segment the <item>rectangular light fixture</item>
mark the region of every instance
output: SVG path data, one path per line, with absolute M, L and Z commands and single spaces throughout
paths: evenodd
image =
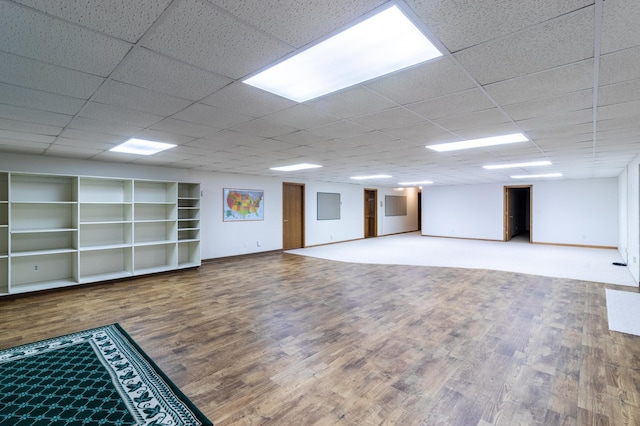
M 517 175 L 511 176 L 511 178 L 516 179 L 527 179 L 540 178 L 544 178 L 563 177 L 562 173 L 550 173 L 546 174 L 542 174 L 522 175 Z
M 402 185 L 412 186 L 414 185 L 433 184 L 433 182 L 431 181 L 416 181 L 414 182 L 400 182 L 397 184 Z
M 243 81 L 245 83 L 261 89 L 298 102 L 302 102 L 358 84 L 443 55 L 402 11 L 397 5 L 393 5 L 346 29 Z
M 541 166 L 547 166 L 553 164 L 549 161 L 536 161 L 520 163 L 501 164 L 491 165 L 484 165 L 483 167 L 484 169 L 493 170 L 499 169 L 518 168 L 534 167 Z
M 516 134 L 511 134 L 477 139 L 455 142 L 432 145 L 428 145 L 425 147 L 438 152 L 442 152 L 466 149 L 483 147 L 506 144 L 529 141 L 529 140 L 523 133 L 514 133 Z
M 350 179 L 358 180 L 377 179 L 391 178 L 393 176 L 381 174 L 379 175 L 357 176 L 350 177 L 352 178 Z
M 303 163 L 299 164 L 291 165 L 287 166 L 277 167 L 270 168 L 270 170 L 279 171 L 295 171 L 309 169 L 318 168 L 323 166 L 319 165 L 318 165 L 306 163 Z
M 159 152 L 175 147 L 175 144 L 171 144 L 140 139 L 133 138 L 111 149 L 109 151 L 143 155 L 152 155 Z

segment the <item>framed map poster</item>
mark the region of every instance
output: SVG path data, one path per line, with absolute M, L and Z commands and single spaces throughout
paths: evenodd
M 229 189 L 223 188 L 223 221 L 255 221 L 264 220 L 264 190 Z

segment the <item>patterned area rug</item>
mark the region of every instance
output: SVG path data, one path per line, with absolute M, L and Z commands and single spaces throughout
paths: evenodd
M 202 414 L 137 345 L 118 324 L 105 326 L 0 351 L 0 425 L 132 425 L 213 425 L 210 421 Z

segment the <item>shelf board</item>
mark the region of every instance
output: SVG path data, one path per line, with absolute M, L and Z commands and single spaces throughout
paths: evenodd
M 125 201 L 121 202 L 117 201 L 79 201 L 79 204 L 84 205 L 132 205 L 133 203 L 129 201 L 129 202 Z
M 196 231 L 200 229 L 201 228 L 178 228 L 179 233 L 181 231 Z
M 152 241 L 138 242 L 134 243 L 134 247 L 154 246 L 155 245 L 165 245 L 174 244 L 178 241 L 176 240 L 160 240 L 156 241 Z
M 175 205 L 177 204 L 173 201 L 134 201 L 134 204 L 149 205 Z
M 175 270 L 176 266 L 172 265 L 158 265 L 160 266 L 142 268 L 134 270 L 134 275 L 141 275 L 150 274 Z
M 47 228 L 43 229 L 11 229 L 11 234 L 18 234 L 39 233 L 63 232 L 71 232 L 76 231 L 79 229 L 77 228 Z
M 105 273 L 101 274 L 87 275 L 81 276 L 80 283 L 86 283 L 112 280 L 125 278 L 133 276 L 133 273 L 129 271 L 118 271 L 120 272 Z
M 140 223 L 153 223 L 172 222 L 176 222 L 176 219 L 137 219 L 133 222 L 137 224 Z
M 201 240 L 199 239 L 178 239 L 178 243 L 185 243 L 198 242 Z
M 26 251 L 14 252 L 11 253 L 11 257 L 19 257 L 34 256 L 45 255 L 56 254 L 73 253 L 79 251 L 74 248 L 61 248 L 59 249 L 37 250 Z
M 98 221 L 80 222 L 80 225 L 95 225 L 114 224 L 129 224 L 134 222 L 131 220 L 114 220 L 112 221 Z
M 202 263 L 198 262 L 183 262 L 185 263 L 180 263 L 178 264 L 178 268 L 185 268 L 200 267 Z
M 60 279 L 51 281 L 30 283 L 18 284 L 11 285 L 10 294 L 24 293 L 27 292 L 43 290 L 54 288 L 65 287 L 79 284 L 75 279 L 69 278 L 67 279 Z
M 91 246 L 84 246 L 80 247 L 79 251 L 82 252 L 92 251 L 105 250 L 119 249 L 124 248 L 131 248 L 133 244 L 127 243 L 124 243 L 120 244 L 101 245 Z
M 35 200 L 31 201 L 25 200 L 19 200 L 17 201 L 11 201 L 12 206 L 13 205 L 18 204 L 35 204 L 56 205 L 76 205 L 79 203 L 76 201 L 39 201 Z

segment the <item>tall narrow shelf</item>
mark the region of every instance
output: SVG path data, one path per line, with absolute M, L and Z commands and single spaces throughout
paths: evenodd
M 9 293 L 15 293 L 78 284 L 78 178 L 73 176 L 44 175 L 36 174 L 11 174 L 9 181 L 9 260 L 10 278 Z
M 133 275 L 132 258 L 133 226 L 132 203 L 133 181 L 128 179 L 80 177 L 80 282 L 90 282 L 128 277 Z
M 121 278 L 200 265 L 199 184 L 120 178 L 73 176 L 4 172 L 0 172 L 0 296 L 4 295 Z
M 135 273 L 150 273 L 159 272 L 176 268 L 177 264 L 176 250 L 177 232 L 177 183 L 173 182 L 143 181 L 138 179 L 134 184 L 134 260 L 133 265 Z
M 9 249 L 9 208 L 8 199 L 9 195 L 8 182 L 8 173 L 0 172 L 0 295 L 4 294 L 8 294 L 9 290 L 8 284 L 9 282 L 9 263 L 8 259 Z
M 178 183 L 178 266 L 183 268 L 188 267 L 199 266 L 201 262 L 200 249 L 200 185 L 196 183 Z

